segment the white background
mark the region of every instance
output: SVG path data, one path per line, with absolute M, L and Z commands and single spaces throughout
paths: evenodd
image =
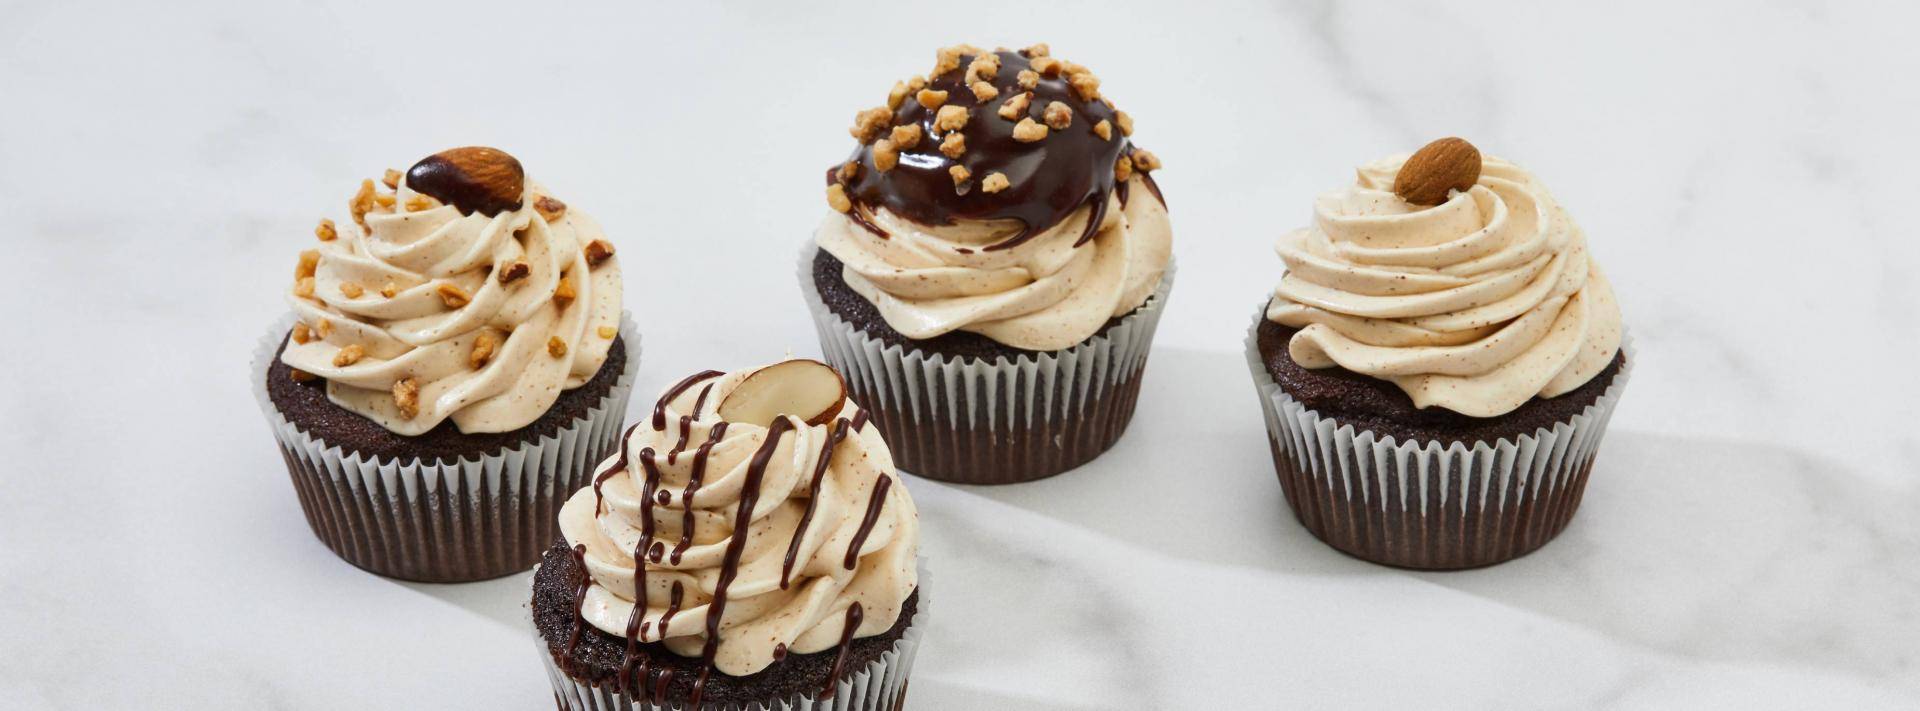
M 1138 119 L 1135 141 L 1161 155 L 1181 268 L 1132 430 L 1103 460 L 1052 480 L 1012 488 L 961 489 L 912 478 L 939 598 L 910 695 L 914 708 L 1619 708 L 1914 707 L 1920 700 L 1920 293 L 1914 209 L 1920 100 L 1914 5 L 1890 3 L 1163 3 L 1025 1 L 802 7 L 803 3 L 630 3 L 589 10 L 571 4 L 7 3 L 0 7 L 0 324 L 0 707 L 537 708 L 550 699 L 523 617 L 524 577 L 458 586 L 396 584 L 342 564 L 311 535 L 250 393 L 246 365 L 320 216 L 340 218 L 357 181 L 455 144 L 503 146 L 567 202 L 598 217 L 619 247 L 646 349 L 633 407 L 687 372 L 819 352 L 794 280 L 796 248 L 825 213 L 819 174 L 851 149 L 845 127 L 897 79 L 930 68 L 936 45 L 1051 43 L 1056 54 L 1096 69 L 1106 92 Z M 1420 575 L 1358 563 L 1321 546 L 1289 518 L 1272 471 L 1240 344 L 1251 315 L 1282 271 L 1270 244 L 1359 163 L 1454 134 L 1536 171 L 1583 225 L 1616 286 L 1641 358 L 1579 514 L 1561 538 L 1534 556 L 1483 572 Z

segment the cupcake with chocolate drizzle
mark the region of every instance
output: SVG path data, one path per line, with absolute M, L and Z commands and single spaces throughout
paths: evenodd
M 590 466 L 612 450 L 638 359 L 638 337 L 622 325 L 620 260 L 597 223 L 530 180 L 516 158 L 491 147 L 449 149 L 362 183 L 349 202 L 350 220 L 319 222 L 313 247 L 302 252 L 285 297 L 292 314 L 275 328 L 256 357 L 254 381 L 313 531 L 343 559 L 376 573 L 413 580 L 452 582 L 501 576 L 533 566 L 553 534 L 552 518 L 567 494 L 585 482 Z
M 560 532 L 534 578 L 531 611 L 558 705 L 568 709 L 631 708 L 787 708 L 888 709 L 900 707 L 927 609 L 918 566 L 918 518 L 913 502 L 898 479 L 886 442 L 846 393 L 840 374 L 816 360 L 790 360 L 757 369 L 697 372 L 666 389 L 647 416 L 623 435 L 618 453 L 600 464 L 590 486 L 575 493 L 558 514 Z
M 1152 336 L 1171 283 L 1171 230 L 1163 197 L 1151 174 L 1161 162 L 1132 143 L 1133 119 L 1102 93 L 1100 81 L 1088 68 L 1053 57 L 1044 44 L 1017 51 L 958 46 L 939 50 L 932 72 L 895 83 L 883 105 L 857 113 L 851 132 L 857 143 L 851 157 L 826 171 L 829 214 L 804 252 L 800 276 L 829 362 L 847 374 L 855 399 L 867 404 L 905 469 L 930 478 L 963 483 L 1011 483 L 1051 476 L 1089 461 L 1112 445 L 1130 420 Z
M 1543 546 L 1564 528 L 1579 505 L 1609 419 L 1633 365 L 1612 288 L 1589 251 L 1585 234 L 1535 176 L 1458 138 L 1445 138 L 1412 153 L 1362 165 L 1354 184 L 1318 197 L 1312 225 L 1283 236 L 1276 247 L 1287 269 L 1248 334 L 1248 358 L 1265 412 L 1274 459 L 1287 500 L 1303 527 L 1342 552 L 1376 563 L 1423 569 L 1470 568 L 1507 561 Z

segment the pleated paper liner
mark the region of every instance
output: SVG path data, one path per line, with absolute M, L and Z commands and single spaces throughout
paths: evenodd
M 1530 434 L 1471 444 L 1430 441 L 1400 442 L 1318 414 L 1289 397 L 1269 375 L 1258 348 L 1258 329 L 1265 316 L 1262 307 L 1247 338 L 1247 356 L 1266 421 L 1273 459 L 1286 499 L 1301 525 L 1326 544 L 1357 558 L 1396 567 L 1443 570 L 1489 566 L 1517 558 L 1543 546 L 1563 530 L 1579 507 L 1600 442 L 1636 361 L 1630 338 L 1622 339 L 1625 361 L 1601 396 L 1577 416 Z
M 832 312 L 819 294 L 811 270 L 818 247 L 809 241 L 801 253 L 799 279 L 818 332 L 826 361 L 842 373 L 853 399 L 871 412 L 901 469 L 929 479 L 962 484 L 1005 484 L 1032 481 L 1064 472 L 1096 458 L 1122 436 L 1134 412 L 1144 367 L 1176 270 L 1171 260 L 1158 287 L 1145 304 L 1099 335 L 1066 350 L 987 360 L 944 356 L 875 340 Z
M 925 558 L 917 560 L 918 594 L 917 608 L 901 636 L 892 647 L 862 669 L 847 672 L 836 683 L 832 697 L 822 698 L 820 692 L 799 693 L 788 698 L 723 704 L 708 702 L 701 703 L 700 711 L 891 711 L 904 708 L 913 662 L 929 619 L 931 598 Z M 693 711 L 682 701 L 659 704 L 625 695 L 610 682 L 595 685 L 573 678 L 560 668 L 545 639 L 534 627 L 534 640 L 552 686 L 556 707 L 564 711 Z M 526 622 L 532 628 L 532 619 L 530 614 Z
M 260 342 L 252 361 L 252 389 L 272 428 L 309 525 L 317 537 L 346 562 L 379 575 L 422 582 L 463 582 L 488 579 L 523 571 L 535 564 L 557 535 L 557 514 L 564 501 L 591 477 L 593 466 L 617 449 L 617 438 L 641 355 L 640 338 L 629 314 L 622 314 L 621 332 L 628 356 L 617 381 L 592 409 L 557 432 L 507 449 L 448 462 L 365 457 L 314 438 L 290 422 L 271 402 L 265 384 L 268 370 L 293 319 L 283 317 Z

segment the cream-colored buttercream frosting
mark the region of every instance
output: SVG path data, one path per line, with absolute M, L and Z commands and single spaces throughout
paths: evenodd
M 897 477 L 889 451 L 875 426 L 852 427 L 860 410 L 848 399 L 832 422 L 811 427 L 793 416 L 766 458 L 734 578 L 728 584 L 714 661 L 718 671 L 737 676 L 755 673 L 775 661 L 779 648 L 797 654 L 836 648 L 855 602 L 863 609 L 853 637 L 875 636 L 891 629 L 917 584 L 918 515 L 913 502 Z M 767 423 L 731 422 L 716 438 L 717 408 L 752 369 L 712 377 L 667 398 L 658 420 L 644 420 L 626 435 L 623 451 L 598 466 L 594 486 L 577 491 L 562 508 L 558 523 L 569 546 L 585 546 L 584 561 L 592 580 L 578 612 L 594 627 L 623 639 L 635 621 L 640 642 L 660 642 L 681 656 L 701 657 L 707 638 L 708 622 L 744 496 L 752 495 L 753 461 L 775 431 Z M 652 550 L 645 563 L 644 615 L 632 618 L 637 599 L 635 552 L 643 543 Z M 642 506 L 650 471 L 656 472 L 651 505 Z M 811 494 L 816 471 L 820 477 L 817 496 Z M 869 510 L 876 512 L 863 539 Z M 649 517 L 652 537 L 643 542 Z M 785 567 L 791 549 L 795 564 Z
M 1129 199 L 1122 205 L 1116 190 L 1094 239 L 1076 247 L 1094 210 L 1089 205 L 1027 241 L 1007 249 L 990 251 L 983 248 L 1015 236 L 1023 227 L 1017 222 L 958 221 L 948 226 L 922 225 L 879 208 L 867 216 L 886 236 L 876 235 L 842 213 L 831 214 L 816 232 L 816 243 L 844 263 L 843 277 L 850 287 L 875 305 L 887 324 L 909 338 L 927 339 L 957 330 L 978 333 L 1014 348 L 1037 351 L 1063 350 L 1091 337 L 1109 320 L 1140 307 L 1157 287 L 1171 254 L 1171 230 L 1165 206 L 1139 175 L 1128 186 Z
M 606 358 L 621 312 L 621 278 L 617 256 L 590 266 L 583 247 L 604 235 L 595 221 L 570 207 L 551 223 L 533 207 L 544 191 L 529 181 L 519 209 L 490 216 L 431 201 L 418 210 L 406 209 L 416 196 L 403 182 L 396 188 L 395 209 L 365 213 L 365 229 L 343 222 L 338 238 L 321 242 L 310 298 L 297 287 L 286 297 L 313 340 L 289 344 L 281 358 L 288 366 L 325 378 L 330 401 L 402 435 L 421 435 L 448 418 L 464 433 L 506 432 L 526 426 L 544 414 L 563 391 L 583 385 L 595 375 Z M 409 418 L 396 403 L 395 384 L 410 377 L 418 387 L 418 411 Z M 504 285 L 497 276 L 499 267 L 526 261 L 528 274 Z M 478 340 L 495 342 L 492 355 L 475 367 L 474 350 Z M 363 354 L 356 362 L 340 358 L 342 350 L 356 345 Z M 565 279 L 575 297 L 555 298 Z
M 1284 235 L 1276 247 L 1287 268 L 1266 313 L 1271 321 L 1301 329 L 1290 342 L 1290 356 L 1305 368 L 1339 367 L 1396 383 L 1418 407 L 1437 406 L 1479 418 L 1508 413 L 1535 396 L 1550 398 L 1578 388 L 1604 369 L 1615 356 L 1622 334 L 1621 317 L 1609 284 L 1588 253 L 1584 234 L 1533 175 L 1500 159 L 1486 158 L 1477 184 L 1430 208 L 1407 203 L 1391 190 L 1405 155 L 1361 166 L 1355 184 L 1317 197 L 1313 225 Z

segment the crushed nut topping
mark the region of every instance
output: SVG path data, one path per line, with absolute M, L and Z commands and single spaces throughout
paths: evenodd
M 381 181 L 387 188 L 397 190 L 398 186 L 403 178 L 403 173 L 398 170 L 389 168 L 385 170 Z
M 1031 63 L 1032 69 L 1041 75 L 1050 78 L 1058 76 L 1064 68 L 1061 62 L 1050 57 L 1043 57 L 1034 58 Z
M 949 96 L 947 90 L 921 89 L 916 93 L 916 101 L 923 107 L 930 110 L 940 108 L 947 100 Z
M 359 189 L 350 201 L 349 206 L 352 218 L 363 230 L 367 228 L 364 216 L 373 210 L 375 191 L 374 182 L 370 179 L 362 181 Z
M 872 158 L 875 168 L 883 173 L 891 170 L 897 165 L 899 154 L 897 149 L 891 139 L 882 139 L 875 142 L 872 149 Z
M 905 99 L 912 91 L 905 82 L 901 82 L 897 81 L 889 92 L 887 102 L 887 106 L 889 110 L 896 110 L 903 104 Z
M 577 294 L 570 276 L 562 276 L 556 285 L 553 299 L 564 309 L 570 302 L 576 298 Z
M 396 201 L 395 195 L 380 193 L 374 195 L 373 199 L 376 209 L 384 209 L 390 211 L 395 207 Z
M 564 356 L 567 352 L 568 348 L 566 342 L 556 336 L 550 338 L 547 344 L 547 351 L 553 357 L 558 358 Z
M 598 335 L 602 338 L 609 339 L 615 338 L 618 332 L 616 327 L 611 326 L 600 326 L 597 330 Z
M 962 45 L 940 48 L 937 52 L 937 61 L 929 76 L 935 78 L 960 68 L 960 60 L 963 54 L 978 54 L 977 49 L 974 53 L 966 51 L 969 47 Z
M 964 79 L 966 83 L 971 84 L 983 79 L 987 80 L 996 79 L 1000 65 L 997 55 L 986 53 L 981 53 L 969 65 Z
M 352 282 L 342 282 L 339 287 L 340 292 L 349 298 L 358 298 L 364 294 L 364 288 L 357 284 Z
M 491 331 L 483 330 L 476 336 L 469 357 L 469 366 L 474 369 L 480 369 L 488 363 L 495 353 L 500 343 L 498 337 Z
M 585 257 L 590 267 L 597 266 L 615 254 L 615 247 L 605 239 L 595 239 L 587 244 L 583 249 Z
M 318 320 L 314 326 L 314 331 L 320 338 L 324 339 L 330 336 L 333 330 L 333 324 L 329 319 L 323 318 Z
M 969 85 L 969 87 L 978 102 L 985 102 L 994 99 L 999 95 L 999 91 L 991 83 L 984 81 L 976 81 Z
M 1112 134 L 1111 121 L 1103 119 L 1092 127 L 1092 132 L 1103 140 L 1111 140 Z
M 923 137 L 922 127 L 917 124 L 907 124 L 893 127 L 889 139 L 897 150 L 909 150 L 917 146 Z
M 405 419 L 412 419 L 419 415 L 419 384 L 415 378 L 409 377 L 395 382 L 392 388 L 392 395 L 399 414 Z
M 850 128 L 850 134 L 863 144 L 871 143 L 889 123 L 892 115 L 890 110 L 884 107 L 876 107 L 856 113 L 854 126 Z
M 1063 130 L 1071 126 L 1072 116 L 1072 110 L 1065 103 L 1058 101 L 1053 101 L 1043 110 L 1043 120 L 1047 126 L 1055 130 Z
M 1079 71 L 1069 75 L 1068 82 L 1074 93 L 1084 101 L 1092 101 L 1099 98 L 1099 91 L 1100 81 L 1093 73 L 1085 71 Z
M 510 263 L 496 267 L 498 283 L 509 284 L 527 276 L 530 272 L 530 266 L 525 260 L 517 260 Z
M 1030 58 L 1046 57 L 1050 55 L 1050 48 L 1048 44 L 1044 43 L 1036 43 L 1022 50 L 1023 54 Z
M 955 185 L 958 186 L 964 185 L 971 177 L 971 173 L 965 166 L 959 165 L 954 165 L 949 168 L 950 175 Z
M 384 298 L 392 298 L 399 292 L 396 283 L 390 280 L 381 287 L 380 292 Z
M 315 276 L 320 255 L 317 250 L 304 250 L 299 255 L 296 267 L 296 280 Z
M 297 278 L 293 291 L 294 295 L 301 298 L 314 298 L 315 290 L 314 284 L 315 280 L 312 276 Z
M 969 117 L 969 111 L 964 107 L 955 105 L 942 107 L 936 115 L 934 126 L 935 131 L 947 132 L 960 131 L 965 125 Z
M 1032 92 L 1026 92 L 1014 96 L 1006 100 L 998 110 L 998 115 L 1002 118 L 1008 120 L 1018 120 L 1027 113 L 1032 97 Z
M 924 88 L 928 85 L 928 81 L 925 76 L 918 75 L 908 78 L 908 89 L 912 92 L 916 92 Z
M 449 282 L 441 282 L 436 287 L 436 291 L 448 308 L 460 308 L 470 303 L 471 297 L 466 291 L 457 285 Z
M 318 240 L 324 242 L 332 241 L 338 238 L 338 233 L 335 225 L 332 220 L 323 218 L 319 222 L 315 229 L 315 234 Z
M 1022 70 L 1016 76 L 1017 82 L 1020 87 L 1030 91 L 1036 88 L 1040 77 L 1038 73 L 1031 70 Z
M 291 335 L 291 339 L 297 344 L 306 344 L 313 340 L 313 336 L 310 328 L 303 322 L 297 322 L 293 327 Z
M 987 193 L 996 193 L 1010 186 L 1010 181 L 1004 173 L 998 172 L 994 172 L 987 175 L 982 181 L 981 186 L 983 191 Z
M 1117 182 L 1125 182 L 1132 176 L 1133 170 L 1132 160 L 1127 155 L 1122 155 L 1116 160 L 1114 168 L 1114 176 Z
M 312 381 L 318 379 L 318 376 L 306 371 L 295 368 L 290 368 L 289 375 L 292 381 L 298 383 L 303 383 Z
M 1013 130 L 1012 137 L 1017 141 L 1030 143 L 1042 140 L 1047 137 L 1049 132 L 1046 126 L 1028 117 L 1020 120 Z
M 945 135 L 939 148 L 940 152 L 948 157 L 957 159 L 965 153 L 966 149 L 964 135 L 956 132 Z
M 422 194 L 416 193 L 409 197 L 405 205 L 405 211 L 410 212 L 417 212 L 432 209 L 437 206 L 437 201 L 430 197 Z
M 841 182 L 849 182 L 856 178 L 859 174 L 861 164 L 857 161 L 850 161 L 843 164 L 838 171 L 838 177 Z
M 332 364 L 337 367 L 345 367 L 353 365 L 362 359 L 366 353 L 363 346 L 359 344 L 351 344 L 342 348 L 337 352 L 332 360 Z
M 851 211 L 852 205 L 842 185 L 838 184 L 828 185 L 826 192 L 828 202 L 831 208 L 838 212 L 845 213 Z
M 1132 161 L 1136 169 L 1144 172 L 1156 170 L 1163 166 L 1157 156 L 1148 150 L 1135 148 L 1132 154 Z
M 1117 126 L 1125 136 L 1131 136 L 1133 133 L 1133 122 L 1129 114 L 1123 111 L 1116 111 L 1114 121 Z
M 565 214 L 567 207 L 565 203 L 550 196 L 541 195 L 534 204 L 536 210 L 548 223 L 558 222 Z

